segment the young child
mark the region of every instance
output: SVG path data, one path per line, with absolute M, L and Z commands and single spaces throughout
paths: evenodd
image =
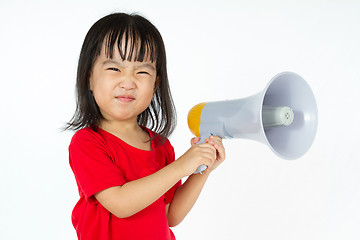
M 172 132 L 175 126 L 175 110 L 169 88 L 166 66 L 166 55 L 163 41 L 159 32 L 150 22 L 141 16 L 116 13 L 103 17 L 91 27 L 85 38 L 79 58 L 76 87 L 77 91 L 77 109 L 66 129 L 77 130 L 71 141 L 69 148 L 70 165 L 74 173 L 78 187 L 80 198 L 72 213 L 72 221 L 80 240 L 136 239 L 176 239 L 169 227 L 178 225 L 188 213 L 196 201 L 209 175 L 225 159 L 225 151 L 220 138 L 212 136 L 202 144 L 197 144 L 198 138 L 192 138 L 190 149 L 175 161 L 174 150 L 167 138 Z M 203 174 L 191 174 L 201 165 L 209 166 Z M 181 178 L 189 176 L 182 185 Z

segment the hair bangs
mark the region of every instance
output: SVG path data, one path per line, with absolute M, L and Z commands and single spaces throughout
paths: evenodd
M 149 61 L 154 62 L 157 60 L 159 47 L 157 46 L 155 40 L 150 33 L 145 34 L 133 25 L 128 25 L 121 28 L 111 29 L 107 35 L 104 40 L 105 53 L 107 57 L 112 59 L 114 57 L 115 47 L 116 46 L 119 52 L 120 56 L 123 61 L 138 61 L 140 62 L 145 61 Z

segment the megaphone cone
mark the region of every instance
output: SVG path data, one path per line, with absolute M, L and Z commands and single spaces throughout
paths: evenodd
M 272 78 L 264 90 L 252 96 L 240 99 L 215 102 L 202 103 L 195 106 L 191 109 L 188 115 L 188 124 L 190 129 L 193 134 L 202 138 L 201 142 L 210 135 L 216 135 L 222 138 L 244 138 L 258 141 L 268 145 L 275 154 L 284 159 L 296 159 L 304 155 L 312 145 L 316 134 L 318 117 L 316 101 L 313 93 L 310 87 L 302 77 L 297 74 L 290 72 L 283 72 Z M 202 171 L 206 168 L 202 166 L 197 172 Z

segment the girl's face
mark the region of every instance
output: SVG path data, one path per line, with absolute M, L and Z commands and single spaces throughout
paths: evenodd
M 113 59 L 106 57 L 104 45 L 100 54 L 96 60 L 93 67 L 90 79 L 90 88 L 92 91 L 96 102 L 105 120 L 119 122 L 137 122 L 137 116 L 145 110 L 149 105 L 152 99 L 154 93 L 157 80 L 156 71 L 156 62 L 146 61 L 141 62 L 129 61 L 123 61 L 119 53 L 118 48 L 114 47 Z

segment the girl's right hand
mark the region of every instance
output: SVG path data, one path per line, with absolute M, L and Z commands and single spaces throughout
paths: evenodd
M 197 168 L 201 165 L 205 165 L 209 167 L 211 167 L 214 163 L 217 157 L 217 151 L 213 145 L 209 143 L 206 143 L 196 144 L 199 140 L 199 138 L 193 138 L 191 141 L 192 146 L 191 147 L 188 151 L 183 154 L 176 162 L 180 164 L 181 164 L 181 168 L 183 172 L 184 176 L 188 176 L 195 172 Z

